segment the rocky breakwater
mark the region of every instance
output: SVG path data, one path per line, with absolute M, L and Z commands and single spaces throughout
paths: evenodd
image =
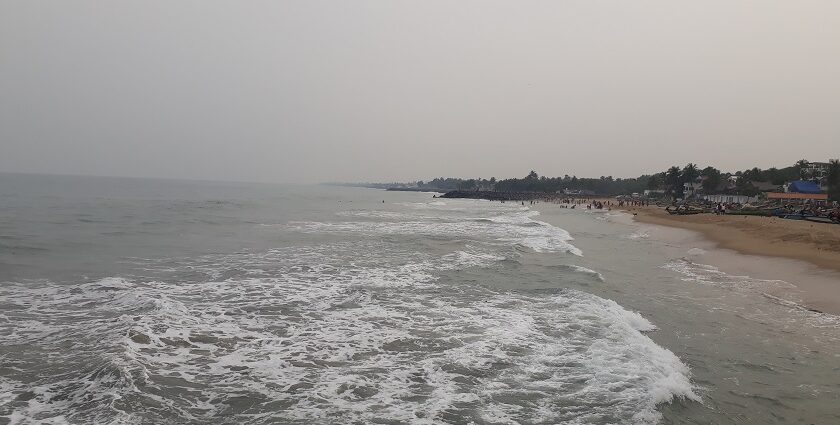
M 551 193 L 531 192 L 510 192 L 488 191 L 459 191 L 458 190 L 448 192 L 440 196 L 442 198 L 453 198 L 480 199 L 498 201 L 517 201 L 540 200 L 546 200 L 561 199 L 563 195 Z

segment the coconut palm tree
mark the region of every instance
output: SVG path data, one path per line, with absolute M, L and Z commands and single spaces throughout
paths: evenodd
M 680 168 L 676 166 L 672 166 L 666 171 L 665 176 L 665 182 L 669 195 L 676 197 L 682 197 L 683 190 L 682 189 L 681 172 Z
M 683 169 L 681 175 L 683 182 L 694 182 L 698 178 L 700 174 L 697 165 L 692 163 L 688 163 Z

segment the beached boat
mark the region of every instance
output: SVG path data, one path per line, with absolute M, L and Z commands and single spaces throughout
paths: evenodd
M 837 224 L 838 222 L 828 217 L 818 216 L 803 216 L 803 220 L 820 223 L 822 223 Z
M 801 214 L 788 214 L 781 216 L 781 218 L 795 220 L 801 220 L 819 223 L 838 224 L 838 221 L 826 216 L 805 215 Z
M 755 216 L 770 216 L 771 212 L 759 210 L 728 210 L 725 215 L 734 215 Z
M 705 210 L 697 209 L 689 209 L 687 210 L 669 210 L 668 213 L 672 215 L 691 215 L 698 214 L 706 212 Z

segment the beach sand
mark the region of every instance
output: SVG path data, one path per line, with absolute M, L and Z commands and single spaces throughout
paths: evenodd
M 696 231 L 722 248 L 730 249 L 744 254 L 786 258 L 805 261 L 824 268 L 840 271 L 840 226 L 836 225 L 758 216 L 721 216 L 710 214 L 704 214 L 677 216 L 669 214 L 660 207 L 633 207 L 623 208 L 628 212 L 637 214 L 634 218 L 639 222 L 676 227 Z
M 635 214 L 633 218 L 637 223 L 690 231 L 697 240 L 706 240 L 710 251 L 707 261 L 727 272 L 765 279 L 779 279 L 795 285 L 795 290 L 781 290 L 766 294 L 799 304 L 806 308 L 840 316 L 840 226 L 836 225 L 754 216 L 719 216 L 708 214 L 677 216 L 670 215 L 660 207 L 625 207 L 624 211 Z M 681 237 L 664 229 L 662 233 L 666 239 Z
M 766 291 L 765 295 L 782 299 L 806 308 L 834 315 L 840 315 L 840 225 L 754 216 L 720 216 L 705 214 L 677 216 L 668 214 L 664 209 L 656 206 L 640 207 L 611 205 L 612 211 L 622 211 L 633 215 L 619 221 L 643 227 L 645 232 L 660 240 L 685 248 L 698 247 L 708 251 L 702 261 L 732 275 L 748 276 L 759 279 L 780 280 L 793 284 L 794 288 L 781 288 Z M 596 199 L 606 204 L 613 199 Z M 545 209 L 548 204 L 541 204 L 538 209 Z M 585 209 L 585 204 L 577 207 Z

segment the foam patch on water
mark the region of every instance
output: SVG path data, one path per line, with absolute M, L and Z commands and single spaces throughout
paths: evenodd
M 598 280 L 603 282 L 604 278 L 602 274 L 594 270 L 584 267 L 576 265 L 569 265 L 568 267 L 572 270 L 581 273 L 596 277 Z
M 582 251 L 570 243 L 572 236 L 565 230 L 531 218 L 539 213 L 535 211 L 517 211 L 511 213 L 485 218 L 476 218 L 447 221 L 408 220 L 395 222 L 367 221 L 339 222 L 293 222 L 288 225 L 288 229 L 304 232 L 319 233 L 339 232 L 344 233 L 358 233 L 371 236 L 382 235 L 420 235 L 436 237 L 484 238 L 492 241 L 505 242 L 529 248 L 537 252 L 566 252 L 582 257 Z
M 0 415 L 25 421 L 108 422 L 203 422 L 224 419 L 236 422 L 350 423 L 383 420 L 417 423 L 496 421 L 564 423 L 654 423 L 661 418 L 655 406 L 680 398 L 696 400 L 685 364 L 642 334 L 656 328 L 647 319 L 611 301 L 571 289 L 549 294 L 498 291 L 475 285 L 440 285 L 437 271 L 489 266 L 501 260 L 500 256 L 470 248 L 437 258 L 421 257 L 418 262 L 393 263 L 381 257 L 383 250 L 359 257 L 355 265 L 341 255 L 347 246 L 312 247 L 196 259 L 196 268 L 241 269 L 237 278 L 191 283 L 110 278 L 80 285 L 62 285 L 44 282 L 0 286 L 0 296 L 9 305 L 8 322 L 0 322 L 0 343 L 21 348 L 19 370 L 5 376 L 0 388 L 18 395 L 23 387 L 29 394 L 0 408 Z M 38 370 L 38 375 L 26 375 L 25 370 Z
M 795 288 L 795 286 L 782 280 L 776 280 L 758 279 L 747 276 L 731 275 L 724 272 L 715 266 L 704 264 L 694 262 L 688 259 L 679 259 L 670 261 L 661 267 L 665 269 L 673 271 L 683 275 L 682 280 L 684 281 L 719 286 L 738 288 L 767 288 L 771 287 L 786 288 Z
M 499 261 L 505 260 L 504 256 L 497 255 L 489 253 L 461 251 L 458 251 L 454 253 L 445 255 L 442 259 L 445 262 L 439 267 L 442 269 L 457 269 L 473 267 L 487 267 Z
M 767 293 L 780 290 L 785 294 L 794 298 L 797 293 L 797 286 L 783 280 L 753 278 L 749 276 L 729 274 L 712 265 L 697 263 L 687 259 L 677 259 L 669 262 L 661 267 L 670 270 L 682 275 L 681 281 L 726 288 L 741 292 L 751 297 L 756 295 L 760 295 L 769 302 L 788 309 L 788 314 L 792 314 L 799 319 L 793 322 L 781 319 L 774 310 L 752 307 L 742 315 L 761 321 L 780 321 L 779 328 L 804 325 L 815 328 L 837 329 L 840 324 L 840 317 L 810 309 L 802 305 L 801 301 L 781 298 Z M 833 334 L 823 336 L 829 339 L 837 339 Z
M 650 235 L 647 230 L 643 229 L 640 229 L 626 236 L 626 238 L 632 240 L 647 239 L 651 236 Z

